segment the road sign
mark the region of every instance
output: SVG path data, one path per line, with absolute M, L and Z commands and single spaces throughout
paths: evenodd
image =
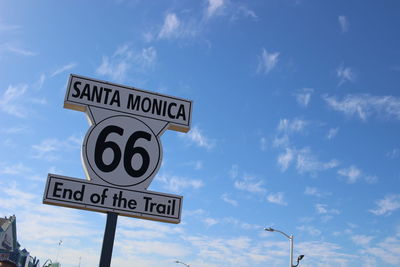
M 188 100 L 146 91 L 139 89 L 75 75 L 71 75 L 69 81 L 64 103 L 65 108 L 86 112 L 90 123 L 90 127 L 85 136 L 82 146 L 82 159 L 87 180 L 80 179 L 53 174 L 48 175 L 45 192 L 43 198 L 43 203 L 48 204 L 107 213 L 107 219 L 100 262 L 100 267 L 106 267 L 110 265 L 117 219 L 118 215 L 126 216 L 171 223 L 179 223 L 181 219 L 182 201 L 182 196 L 155 192 L 147 190 L 161 165 L 162 159 L 162 148 L 160 137 L 167 129 L 185 132 L 190 131 L 192 102 Z
M 171 223 L 179 223 L 180 219 L 182 203 L 182 196 L 162 193 L 145 190 L 143 191 L 124 189 L 118 187 L 98 185 L 86 180 L 57 175 L 53 174 L 49 174 L 44 195 L 43 202 L 48 204 L 100 212 L 114 212 L 125 216 Z
M 89 130 L 83 143 L 82 155 L 88 176 L 92 179 L 99 179 L 110 185 L 124 187 L 133 187 L 138 185 L 142 188 L 150 183 L 161 164 L 162 156 L 161 142 L 151 128 L 143 121 L 133 117 L 122 115 L 117 115 L 105 119 L 97 124 Z

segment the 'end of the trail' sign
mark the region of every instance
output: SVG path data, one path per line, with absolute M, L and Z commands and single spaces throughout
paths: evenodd
M 42 203 L 80 209 L 107 213 L 108 212 L 114 212 L 124 216 L 178 224 L 181 218 L 182 196 L 149 191 L 142 191 L 122 189 L 117 187 L 98 185 L 86 180 L 62 176 L 49 173 Z
M 133 87 L 129 87 L 76 75 L 71 75 L 69 81 L 64 103 L 64 107 L 75 110 L 81 111 L 85 111 L 88 106 L 109 110 L 146 118 L 154 119 L 160 121 L 164 121 L 169 123 L 169 129 L 185 132 L 189 131 L 190 127 L 191 117 L 192 101 L 151 92 L 138 89 Z

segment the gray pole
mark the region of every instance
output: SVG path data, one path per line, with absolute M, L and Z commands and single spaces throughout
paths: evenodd
M 293 250 L 294 236 L 292 235 L 291 234 L 289 238 L 290 240 L 290 267 L 293 267 Z
M 103 241 L 99 267 L 110 267 L 114 242 L 115 233 L 116 229 L 118 214 L 112 212 L 108 212 L 107 215 L 107 219 L 106 224 Z

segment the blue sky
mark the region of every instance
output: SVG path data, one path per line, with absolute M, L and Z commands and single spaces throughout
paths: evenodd
M 72 73 L 193 100 L 192 130 L 186 134 L 168 131 L 161 138 L 164 152 L 162 165 L 150 188 L 155 191 L 183 195 L 182 223 L 176 225 L 119 217 L 112 266 L 176 266 L 175 259 L 196 266 L 288 266 L 289 242 L 283 235 L 262 231 L 270 226 L 295 236 L 295 255 L 306 254 L 300 266 L 395 266 L 400 264 L 400 172 L 399 168 L 400 74 L 400 3 L 396 1 L 322 1 L 300 0 L 236 1 L 230 0 L 170 1 L 107 0 L 103 1 L 2 1 L 0 7 L 0 216 L 17 215 L 19 242 L 43 262 L 49 257 L 67 267 L 77 266 L 81 256 L 81 266 L 97 266 L 106 218 L 103 214 L 45 205 L 41 203 L 48 172 L 85 179 L 80 157 L 81 143 L 89 126 L 83 113 L 62 108 L 68 79 Z

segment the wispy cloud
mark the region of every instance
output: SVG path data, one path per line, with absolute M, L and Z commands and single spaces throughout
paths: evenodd
M 212 149 L 215 145 L 215 141 L 213 140 L 211 140 L 203 134 L 199 127 L 195 126 L 188 132 L 190 133 L 178 133 L 178 137 L 179 136 L 188 140 L 196 145 L 200 147 L 203 147 L 207 149 Z
M 260 140 L 260 149 L 263 151 L 267 150 L 267 139 L 265 137 L 261 137 Z
M 368 94 L 358 94 L 356 95 L 349 95 L 345 96 L 342 100 L 339 100 L 335 97 L 331 97 L 326 95 L 322 97 L 326 102 L 333 110 L 341 112 L 349 116 L 356 116 L 365 122 L 370 116 L 377 115 L 386 118 L 392 118 L 400 120 L 400 100 L 398 97 L 390 96 L 375 96 Z
M 339 127 L 335 127 L 337 128 L 330 128 L 326 136 L 327 139 L 329 140 L 333 139 L 337 135 L 339 131 Z
M 213 16 L 217 14 L 224 6 L 224 0 L 208 0 L 208 4 L 206 12 L 206 15 L 208 18 Z
M 247 191 L 251 193 L 263 193 L 267 190 L 263 187 L 263 181 L 261 180 L 259 180 L 252 176 L 245 175 L 242 180 L 236 180 L 234 183 L 235 188 L 236 188 L 240 190 Z
M 157 52 L 155 48 L 151 46 L 146 48 L 143 48 L 139 51 L 134 51 L 130 45 L 125 44 L 117 48 L 117 49 L 111 57 L 107 56 L 102 56 L 102 61 L 100 65 L 96 70 L 96 74 L 108 76 L 117 81 L 123 81 L 127 75 L 128 71 L 132 70 L 136 72 L 142 73 L 152 68 L 156 62 L 157 56 Z
M 66 71 L 68 71 L 76 67 L 77 65 L 77 63 L 73 62 L 70 63 L 61 67 L 55 71 L 49 76 L 52 77 L 53 77 L 62 73 Z
M 227 193 L 224 193 L 221 197 L 222 200 L 227 203 L 231 205 L 236 207 L 237 205 L 238 207 L 238 202 L 230 197 Z
M 369 244 L 374 237 L 373 236 L 361 235 L 353 235 L 352 234 L 351 239 L 354 243 L 358 245 L 365 246 L 369 245 Z
M 318 214 L 323 214 L 323 215 L 327 214 L 336 215 L 340 214 L 340 211 L 337 209 L 331 209 L 327 207 L 329 206 L 325 204 L 321 204 L 319 203 L 315 205 L 315 209 Z
M 337 76 L 339 79 L 339 86 L 347 82 L 353 82 L 356 80 L 356 76 L 353 69 L 349 67 L 340 66 L 336 71 L 337 75 Z
M 309 88 L 304 88 L 295 94 L 296 100 L 299 105 L 303 107 L 307 107 L 309 104 L 311 100 L 311 95 L 313 94 L 314 90 L 315 89 Z
M 19 25 L 15 25 L 7 24 L 3 22 L 0 19 L 0 33 L 2 32 L 6 32 L 13 31 L 17 30 L 21 28 Z
M 66 139 L 62 140 L 55 138 L 51 138 L 42 140 L 40 144 L 31 145 L 34 152 L 34 158 L 41 159 L 49 161 L 53 161 L 59 159 L 59 151 L 64 150 L 80 150 L 82 142 L 82 138 L 79 138 L 75 136 L 71 136 Z
M 25 117 L 27 116 L 27 112 L 25 108 L 20 104 L 21 102 L 22 96 L 24 96 L 28 88 L 28 85 L 24 84 L 13 86 L 11 84 L 0 98 L 0 109 L 5 112 L 9 114 L 13 115 L 17 117 Z
M 295 151 L 291 149 L 287 148 L 286 148 L 285 152 L 281 153 L 278 157 L 277 161 L 282 171 L 286 171 L 289 167 L 292 161 L 294 160 L 295 156 Z
M 174 175 L 162 174 L 156 176 L 155 180 L 161 183 L 165 189 L 169 191 L 170 192 L 177 193 L 181 193 L 183 189 L 187 189 L 190 188 L 194 189 L 198 189 L 204 186 L 204 184 L 202 180 L 197 179 L 193 179 L 186 177 L 182 177 Z
M 162 39 L 165 38 L 167 39 L 178 35 L 181 22 L 180 21 L 175 13 L 168 13 L 165 18 L 164 23 L 158 35 L 158 37 Z
M 312 226 L 303 225 L 296 228 L 299 230 L 305 232 L 312 236 L 320 236 L 322 232 L 318 229 Z
M 284 193 L 282 192 L 278 192 L 276 193 L 272 193 L 268 194 L 267 199 L 268 202 L 280 205 L 286 206 L 287 204 L 287 203 L 284 198 Z
M 348 32 L 349 28 L 349 23 L 347 17 L 343 15 L 339 16 L 338 15 L 338 20 L 340 27 L 342 33 Z
M 375 183 L 378 181 L 378 177 L 372 175 L 368 175 L 366 174 L 357 167 L 353 165 L 351 165 L 351 166 L 347 168 L 343 168 L 338 170 L 338 174 L 346 178 L 348 183 L 352 184 L 360 180 L 361 179 L 365 180 L 368 183 L 373 184 L 371 183 Z
M 322 192 L 315 187 L 308 187 L 308 185 L 305 189 L 304 194 L 307 195 L 319 197 L 322 197 L 327 196 L 332 194 L 328 192 Z
M 296 118 L 292 120 L 288 119 L 281 119 L 278 125 L 277 130 L 281 132 L 288 133 L 301 132 L 304 130 L 308 123 L 307 121 L 300 119 Z
M 400 194 L 390 194 L 381 199 L 376 201 L 375 203 L 377 207 L 375 209 L 369 210 L 372 213 L 376 215 L 389 215 L 393 212 L 399 209 L 400 209 Z
M 278 157 L 278 164 L 281 168 L 282 171 L 286 171 L 289 167 L 292 162 L 296 162 L 296 169 L 300 174 L 304 173 L 308 173 L 315 174 L 318 172 L 323 171 L 337 167 L 339 164 L 338 160 L 333 159 L 327 162 L 323 162 L 318 159 L 316 155 L 313 154 L 309 148 L 305 148 L 298 150 L 286 148 L 285 152 L 281 153 Z
M 361 170 L 356 167 L 356 166 L 353 165 L 348 168 L 340 169 L 338 170 L 338 174 L 347 178 L 347 182 L 350 183 L 354 183 L 361 178 L 362 173 Z
M 13 44 L 7 43 L 0 46 L 0 48 L 1 50 L 6 51 L 22 56 L 34 56 L 38 55 L 38 53 L 25 49 Z
M 267 74 L 275 68 L 279 60 L 279 57 L 280 53 L 278 52 L 269 52 L 265 49 L 263 47 L 262 51 L 261 56 L 260 54 L 257 70 L 258 73 L 262 73 Z

